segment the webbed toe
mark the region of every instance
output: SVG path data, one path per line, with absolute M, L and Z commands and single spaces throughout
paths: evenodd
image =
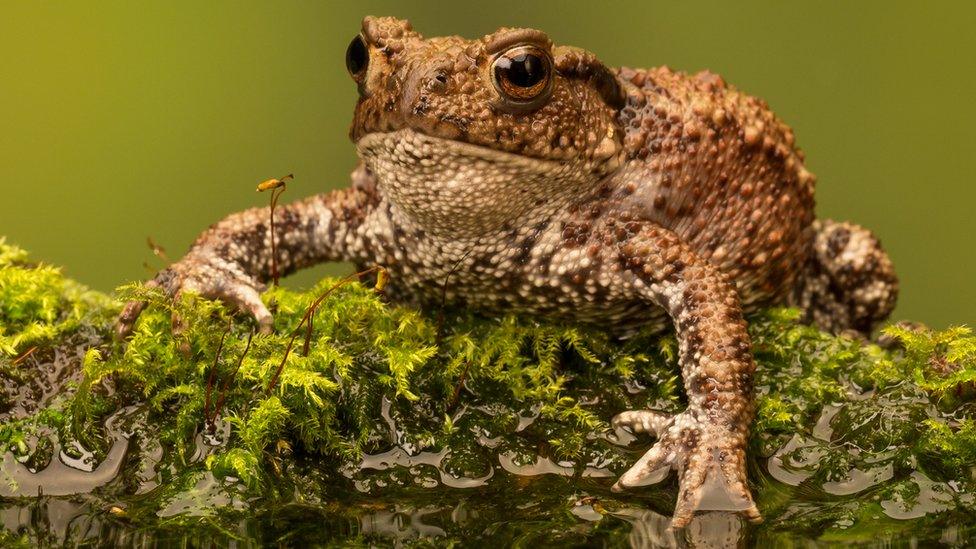
M 679 528 L 686 526 L 697 511 L 735 511 L 754 522 L 762 520 L 747 484 L 744 433 L 723 428 L 721 423 L 710 418 L 700 419 L 688 412 L 669 417 L 657 412 L 639 411 L 620 414 L 614 420 L 614 425 L 628 427 L 637 432 L 657 433 L 658 441 L 627 471 L 617 480 L 612 489 L 617 492 L 630 488 L 649 485 L 665 479 L 672 468 L 678 472 L 679 492 L 672 527 Z

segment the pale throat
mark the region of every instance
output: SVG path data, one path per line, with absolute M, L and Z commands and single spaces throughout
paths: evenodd
M 358 154 L 374 175 L 380 191 L 387 197 L 403 221 L 433 235 L 455 238 L 477 238 L 523 226 L 554 215 L 599 183 L 599 177 L 577 164 L 532 158 L 456 141 L 429 136 L 409 129 L 364 135 L 357 143 Z

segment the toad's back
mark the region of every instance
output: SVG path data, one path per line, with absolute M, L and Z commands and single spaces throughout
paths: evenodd
M 623 68 L 617 72 L 627 91 L 626 104 L 618 116 L 624 135 L 624 146 L 629 159 L 619 174 L 619 203 L 624 215 L 655 222 L 675 233 L 734 280 L 745 305 L 777 299 L 791 292 L 811 252 L 814 215 L 814 176 L 803 167 L 803 154 L 794 147 L 793 131 L 774 116 L 762 100 L 743 94 L 709 71 L 689 75 L 663 67 L 648 70 Z

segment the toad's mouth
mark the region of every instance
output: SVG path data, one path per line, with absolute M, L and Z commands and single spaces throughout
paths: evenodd
M 441 165 L 462 160 L 487 162 L 493 165 L 506 166 L 510 169 L 532 171 L 552 172 L 567 164 L 564 162 L 532 157 L 495 149 L 487 146 L 441 137 L 432 136 L 411 128 L 405 128 L 391 131 L 371 132 L 362 135 L 355 143 L 359 157 L 372 168 L 372 163 L 382 158 L 393 161 L 403 170 L 415 166 L 429 172 Z

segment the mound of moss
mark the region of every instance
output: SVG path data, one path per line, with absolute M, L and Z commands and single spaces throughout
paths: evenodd
M 250 321 L 211 301 L 188 297 L 176 304 L 137 285 L 122 287 L 115 298 L 87 290 L 49 266 L 30 263 L 24 251 L 0 241 L 0 518 L 0 543 L 30 545 L 100 539 L 122 543 L 224 539 L 264 543 L 449 543 L 488 539 L 504 543 L 673 543 L 675 534 L 666 528 L 676 492 L 674 479 L 630 494 L 610 494 L 609 486 L 653 441 L 611 429 L 609 419 L 624 409 L 650 408 L 679 412 L 684 406 L 673 335 L 641 335 L 619 343 L 595 329 L 515 317 L 481 318 L 464 311 L 419 311 L 389 304 L 374 287 L 326 279 L 305 293 L 274 288 L 263 297 L 275 314 L 275 335 L 254 334 Z M 776 309 L 750 321 L 758 366 L 758 415 L 751 437 L 751 478 L 765 524 L 746 527 L 733 515 L 703 514 L 683 536 L 723 536 L 755 542 L 806 539 L 825 541 L 919 540 L 962 544 L 974 538 L 976 519 L 976 336 L 966 327 L 939 332 L 890 326 L 884 331 L 892 350 L 800 326 L 795 311 Z M 112 338 L 112 325 L 121 303 L 130 298 L 150 301 L 128 342 Z M 307 332 L 301 322 L 311 304 L 324 294 Z

